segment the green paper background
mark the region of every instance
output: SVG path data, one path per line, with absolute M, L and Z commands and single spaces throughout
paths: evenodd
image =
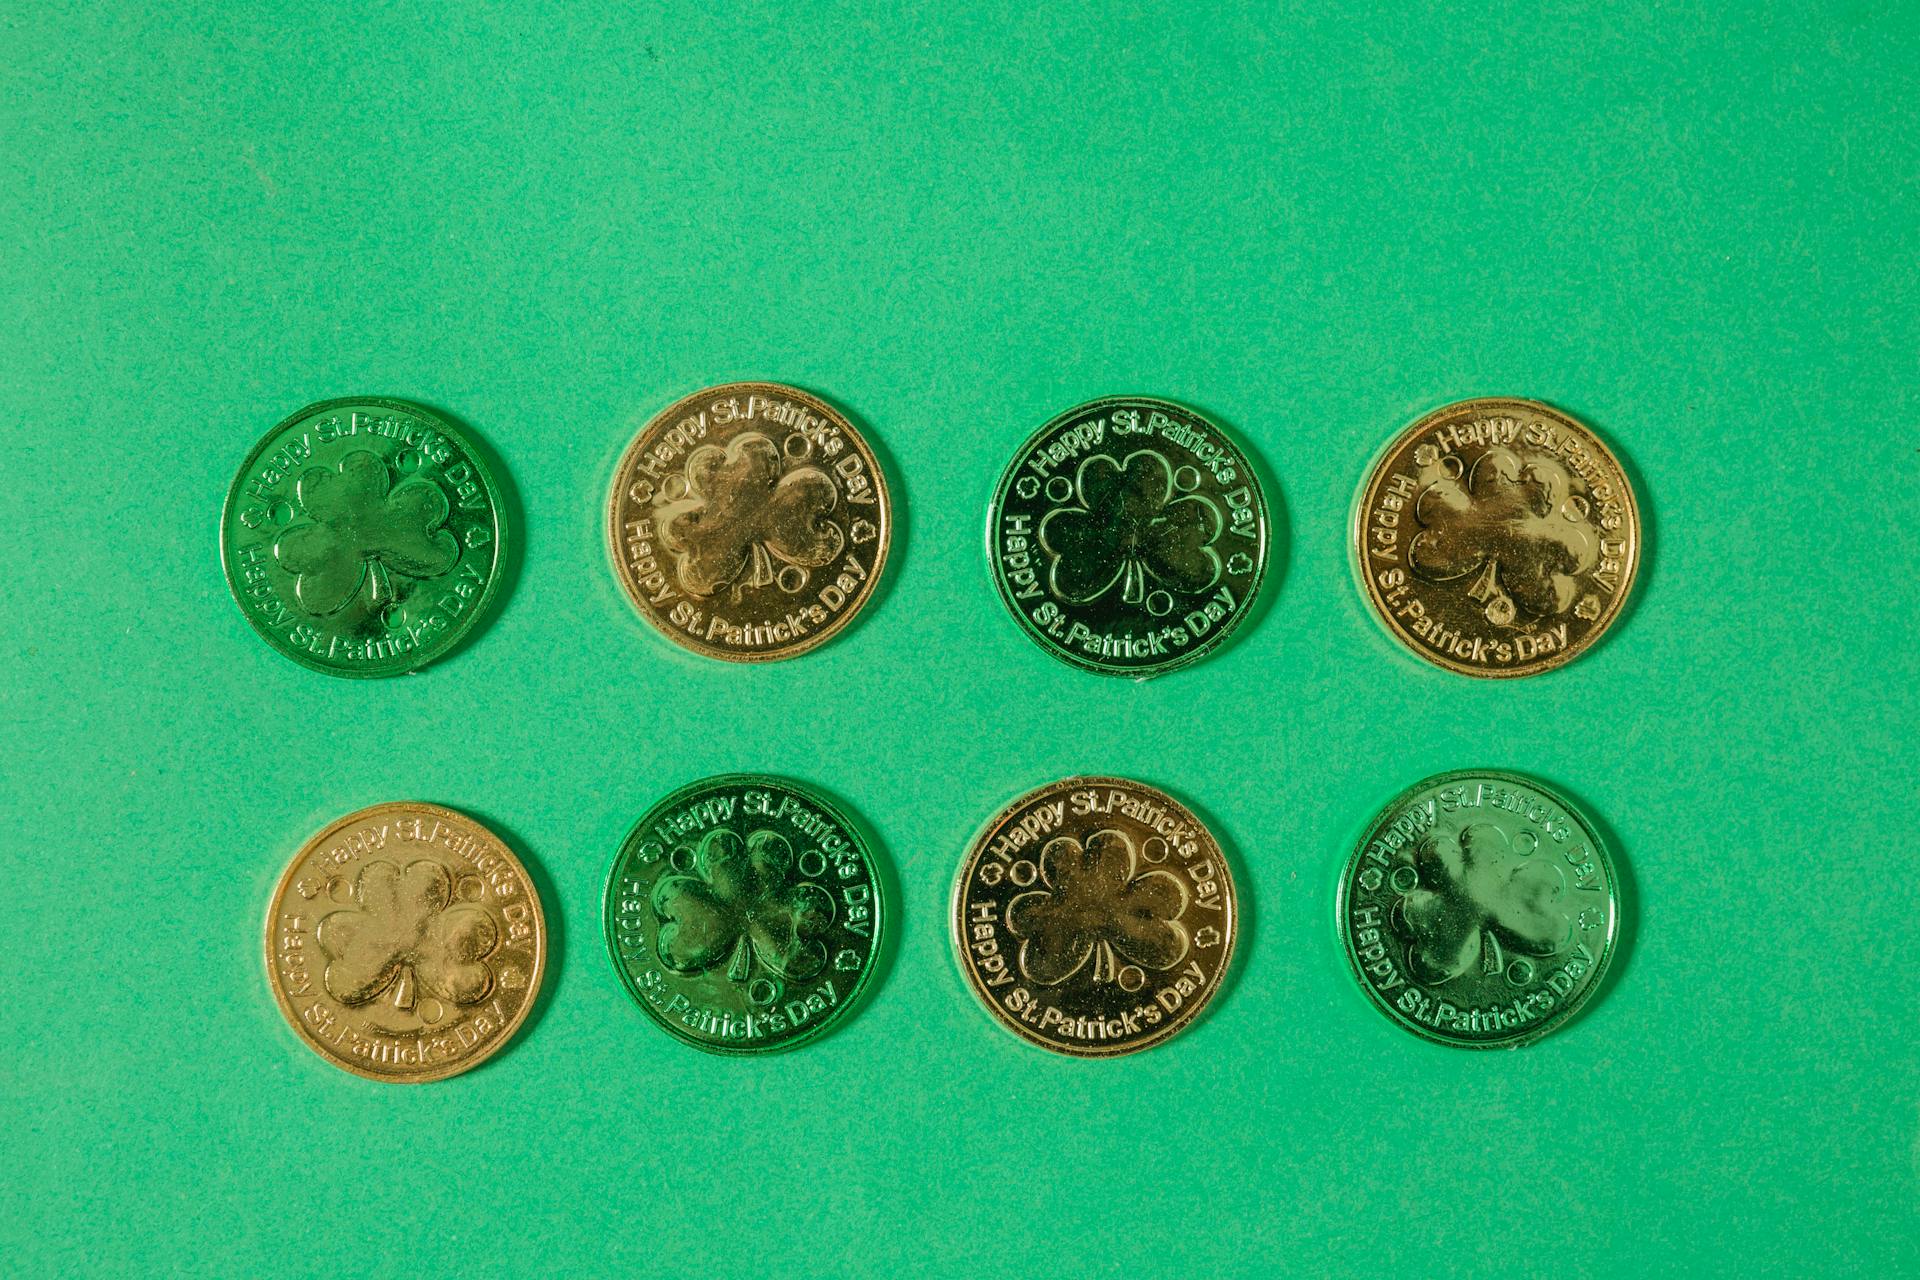
M 0 1256 L 28 1272 L 848 1275 L 1739 1272 L 1911 1274 L 1920 1266 L 1911 821 L 1916 805 L 1916 400 L 1920 9 L 1890 3 L 1531 6 L 970 6 L 48 5 L 0 6 L 0 600 L 5 1032 L 0 1033 Z M 495 623 L 456 657 L 415 678 L 358 683 L 311 674 L 267 650 L 227 596 L 215 549 L 221 495 L 255 438 L 306 401 L 358 392 L 415 398 L 455 414 L 505 461 L 524 509 L 524 567 Z M 1440 402 L 1494 392 L 1547 398 L 1598 426 L 1634 467 L 1650 537 L 1636 604 L 1603 645 L 1556 675 L 1475 683 L 1414 663 L 1374 627 L 1349 577 L 1342 529 L 1362 466 L 1390 432 Z M 1059 775 L 1114 771 L 1167 787 L 1211 819 L 1235 858 L 1249 920 L 1232 982 L 1201 1024 L 1162 1048 L 1111 1063 L 1056 1059 L 997 1031 L 963 989 L 944 934 L 943 901 L 966 839 L 1005 800 Z M 605 960 L 597 920 L 603 874 L 630 821 L 685 780 L 745 768 L 823 783 L 875 831 L 897 876 L 895 956 L 864 1011 L 820 1044 L 774 1059 L 723 1061 L 675 1044 L 632 1008 Z M 598 528 L 612 463 L 640 421 L 700 384 L 762 376 L 802 384 L 843 405 L 887 452 L 900 522 L 885 592 L 855 628 L 801 661 L 744 669 L 685 656 L 648 632 L 615 590 Z M 1040 655 L 997 604 L 982 561 L 983 506 L 1012 447 L 1068 404 L 1128 390 L 1186 400 L 1232 426 L 1263 459 L 1282 530 L 1262 613 L 1211 661 L 1143 686 L 1078 674 Z M 1375 807 L 1425 774 L 1480 763 L 1536 773 L 1598 814 L 1628 876 L 1630 936 L 1608 989 L 1569 1029 L 1517 1054 L 1429 1047 L 1368 1008 L 1343 970 L 1329 921 L 1336 868 Z M 360 1081 L 300 1048 L 267 994 L 259 945 L 266 896 L 294 847 L 335 815 L 392 797 L 442 801 L 496 824 L 544 878 L 557 951 L 544 1004 L 510 1049 L 470 1076 L 414 1089 Z

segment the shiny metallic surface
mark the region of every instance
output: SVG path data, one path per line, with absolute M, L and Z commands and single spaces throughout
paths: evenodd
M 1571 1019 L 1597 988 L 1613 956 L 1620 923 L 1618 884 L 1612 862 L 1592 823 L 1567 800 L 1539 782 L 1512 773 L 1474 770 L 1437 775 L 1401 793 L 1373 819 L 1346 864 L 1337 892 L 1336 917 L 1349 966 L 1364 992 L 1381 1012 L 1414 1034 L 1439 1044 L 1473 1048 L 1518 1047 L 1538 1039 Z
M 440 806 L 398 801 L 347 814 L 315 835 L 293 856 L 274 894 L 266 920 L 265 947 L 269 986 L 288 1023 L 310 1049 L 338 1067 L 370 1079 L 399 1083 L 434 1081 L 472 1069 L 505 1047 L 528 1014 L 539 992 L 546 961 L 547 933 L 539 896 L 524 866 L 499 838 L 468 816 Z
M 688 1045 L 717 1054 L 755 1054 L 797 1047 L 836 1027 L 857 1008 L 875 971 L 886 924 L 884 895 L 872 852 L 853 822 L 825 797 L 797 782 L 765 775 L 737 774 L 704 779 L 673 792 L 641 817 L 623 843 L 609 872 L 602 908 L 606 940 L 615 971 L 638 1007 L 662 1029 Z
M 1156 1045 L 1193 1023 L 1217 993 L 1233 955 L 1238 917 L 1235 883 L 1217 840 L 1190 811 L 1166 794 L 1141 783 L 1115 777 L 1074 777 L 1028 792 L 998 813 L 971 843 L 953 888 L 950 921 L 955 952 L 970 989 L 998 1023 L 1028 1043 L 1073 1057 L 1112 1057 Z
M 1219 647 L 1248 615 L 1265 575 L 1269 537 L 1267 505 L 1251 463 L 1226 430 L 1188 407 L 1149 397 L 1126 396 L 1084 403 L 1052 419 L 1018 449 L 1000 479 L 987 516 L 988 561 L 998 594 L 1024 632 L 1046 652 L 1068 664 L 1098 674 L 1145 678 L 1193 663 Z
M 1525 399 L 1493 398 L 1461 401 L 1426 415 L 1397 436 L 1371 467 L 1355 503 L 1349 545 L 1363 592 L 1378 620 L 1408 651 L 1456 674 L 1513 678 L 1553 670 L 1589 649 L 1617 621 L 1633 586 L 1641 551 L 1641 521 L 1632 486 L 1620 462 L 1590 428 L 1551 406 Z
M 323 401 L 298 411 L 263 437 L 243 464 L 226 498 L 221 525 L 221 557 L 229 587 L 250 625 L 278 652 L 310 669 L 345 677 L 381 677 L 411 673 L 452 651 L 485 616 L 501 582 L 502 555 L 509 534 L 498 484 L 475 442 L 441 415 L 405 401 L 363 397 Z
M 707 388 L 666 407 L 639 432 L 619 462 L 607 504 L 606 535 L 616 577 L 638 613 L 662 635 L 696 653 L 729 661 L 760 662 L 797 656 L 825 642 L 847 626 L 872 598 L 883 572 L 892 533 L 887 479 L 873 451 L 842 413 L 813 395 L 778 383 L 745 382 Z

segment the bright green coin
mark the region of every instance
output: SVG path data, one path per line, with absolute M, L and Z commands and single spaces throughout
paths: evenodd
M 221 554 L 226 579 L 247 620 L 273 648 L 310 669 L 347 677 L 392 676 L 417 670 L 453 649 L 486 611 L 499 583 L 502 549 L 506 538 L 500 494 L 486 464 L 458 429 L 421 406 L 390 399 L 350 398 L 311 404 L 269 431 L 247 458 L 228 493 L 221 524 Z
M 1377 815 L 1349 859 L 1337 889 L 1337 920 L 1352 972 L 1369 998 L 1387 1016 L 1421 1038 L 1457 1047 L 1508 1048 L 1528 1044 L 1569 1021 L 1597 988 L 1614 952 L 1620 912 L 1615 872 L 1593 824 L 1564 798 L 1532 779 L 1493 771 L 1461 771 L 1434 776 L 1402 793 Z
M 851 822 L 825 798 L 794 782 L 761 775 L 737 774 L 705 779 L 674 792 L 639 819 L 613 861 L 604 898 L 604 928 L 614 968 L 640 1008 L 671 1035 L 698 1048 L 718 1053 L 747 1054 L 791 1048 L 824 1034 L 852 1011 L 874 972 L 884 920 L 881 886 L 871 852 Z
M 1191 663 L 1218 647 L 1249 613 L 1264 576 L 1269 533 L 1267 508 L 1257 477 L 1242 450 L 1221 427 L 1185 406 L 1145 397 L 1114 397 L 1083 404 L 1051 420 L 1021 446 L 999 481 L 988 516 L 988 557 L 996 589 L 1020 625 L 1046 652 L 1084 671 L 1145 678 Z

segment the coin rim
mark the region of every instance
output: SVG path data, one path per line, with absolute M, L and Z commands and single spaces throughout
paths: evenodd
M 1482 1050 L 1518 1049 L 1531 1045 L 1576 1018 L 1599 989 L 1614 958 L 1624 909 L 1614 862 L 1591 817 L 1559 791 L 1528 775 L 1509 770 L 1469 768 L 1445 771 L 1408 786 L 1367 819 L 1340 872 L 1334 900 L 1334 925 L 1350 972 L 1368 1003 L 1399 1027 L 1425 1041 L 1446 1047 Z M 1491 1040 L 1458 1039 L 1407 1019 L 1380 996 L 1363 971 L 1346 921 L 1353 876 L 1373 833 L 1387 816 L 1417 794 L 1460 779 L 1491 779 L 1538 791 L 1572 817 L 1589 840 L 1607 877 L 1609 914 L 1603 948 L 1578 999 L 1510 1037 Z
M 508 1046 L 538 1000 L 546 968 L 549 938 L 538 886 L 515 850 L 493 830 L 470 815 L 443 805 L 420 801 L 388 801 L 366 806 L 331 822 L 300 845 L 288 863 L 268 900 L 265 922 L 264 948 L 269 988 L 283 1016 L 300 1043 L 329 1064 L 360 1077 L 382 1083 L 407 1085 L 432 1083 L 459 1075 L 485 1064 Z M 342 1059 L 308 1034 L 285 993 L 276 968 L 275 919 L 301 861 L 340 830 L 377 812 L 412 812 L 455 821 L 479 829 L 500 848 L 527 886 L 527 898 L 533 910 L 537 944 L 526 998 L 486 1052 L 430 1071 L 402 1076 L 378 1073 Z
M 603 526 L 608 559 L 619 587 L 648 630 L 689 651 L 705 657 L 736 663 L 767 663 L 798 657 L 831 640 L 849 625 L 876 599 L 890 550 L 892 530 L 890 483 L 877 452 L 843 411 L 813 394 L 788 384 L 762 381 L 719 383 L 684 395 L 648 418 L 622 451 L 609 484 Z M 829 417 L 858 443 L 873 469 L 879 501 L 879 546 L 861 601 L 806 639 L 769 651 L 745 652 L 711 646 L 656 621 L 649 611 L 650 605 L 629 578 L 620 553 L 620 506 L 622 478 L 641 444 L 656 425 L 668 421 L 692 403 L 732 391 L 770 391 L 799 400 Z
M 780 1053 L 807 1045 L 843 1024 L 862 1006 L 881 961 L 891 913 L 884 877 L 867 835 L 842 808 L 810 786 L 779 774 L 735 772 L 715 775 L 684 784 L 648 808 L 620 840 L 607 873 L 602 898 L 602 937 L 616 977 L 630 998 L 653 1024 L 687 1046 L 724 1057 L 756 1057 Z M 849 835 L 867 863 L 874 896 L 874 936 L 868 964 L 864 965 L 853 988 L 825 1018 L 803 1034 L 774 1044 L 733 1046 L 704 1042 L 656 1012 L 627 969 L 614 936 L 613 907 L 617 879 L 629 846 L 654 817 L 694 792 L 739 785 L 768 785 L 792 792 L 825 811 Z
M 1494 396 L 1462 399 L 1431 409 L 1388 439 L 1364 471 L 1350 511 L 1348 546 L 1350 567 L 1376 622 L 1398 646 L 1416 658 L 1454 674 L 1486 679 L 1513 679 L 1550 672 L 1567 665 L 1597 645 L 1611 629 L 1624 610 L 1637 578 L 1644 536 L 1637 496 L 1628 470 L 1601 434 L 1585 421 L 1549 403 L 1522 397 Z M 1476 667 L 1427 650 L 1408 635 L 1395 619 L 1366 568 L 1365 521 L 1369 498 L 1387 463 L 1408 440 L 1424 432 L 1435 419 L 1469 407 L 1476 411 L 1500 406 L 1545 416 L 1581 430 L 1620 478 L 1633 535 L 1633 552 L 1606 613 L 1596 620 L 1579 643 L 1557 653 L 1516 666 L 1497 668 Z
M 1083 402 L 1051 417 L 1021 443 L 1001 472 L 987 507 L 984 532 L 988 574 L 1003 605 L 1029 639 L 1045 653 L 1074 668 L 1094 674 L 1143 680 L 1176 670 L 1202 660 L 1225 644 L 1254 610 L 1267 576 L 1271 537 L 1271 518 L 1262 482 L 1251 455 L 1239 437 L 1206 414 L 1186 404 L 1158 397 L 1134 395 L 1111 395 Z M 1260 531 L 1257 565 L 1242 608 L 1209 638 L 1167 662 L 1139 668 L 1107 667 L 1068 651 L 1039 629 L 1018 606 L 1000 569 L 997 544 L 999 520 L 1008 491 L 1028 450 L 1062 423 L 1087 411 L 1113 405 L 1167 409 L 1196 418 L 1206 424 L 1231 446 L 1244 465 L 1257 510 Z
M 499 589 L 506 549 L 511 532 L 498 487 L 486 460 L 466 434 L 435 411 L 411 401 L 391 397 L 349 396 L 316 401 L 283 419 L 258 440 L 231 481 L 220 515 L 219 552 L 223 577 L 245 620 L 273 651 L 309 670 L 348 679 L 378 679 L 417 673 L 450 654 L 485 616 Z M 421 418 L 455 442 L 478 475 L 489 502 L 494 536 L 488 579 L 471 611 L 421 658 L 424 646 L 405 655 L 408 661 L 380 667 L 338 668 L 283 645 L 273 632 L 263 626 L 248 607 L 235 580 L 230 557 L 231 544 L 229 528 L 245 480 L 270 443 L 302 419 L 348 406 L 370 406 L 399 411 Z
M 1230 861 L 1218 836 L 1187 804 L 1157 787 L 1117 775 L 1073 775 L 1028 790 L 996 811 L 976 832 L 966 846 L 950 891 L 948 922 L 953 955 L 968 989 L 993 1023 L 1025 1043 L 1070 1058 L 1115 1059 L 1154 1048 L 1201 1021 L 1225 987 L 1237 948 L 1241 918 L 1238 888 Z M 1104 785 L 1119 786 L 1143 792 L 1168 804 L 1187 816 L 1212 844 L 1220 864 L 1231 910 L 1223 953 L 1211 989 L 1187 1017 L 1170 1023 L 1147 1036 L 1119 1047 L 1088 1049 L 1059 1045 L 1039 1037 L 995 1006 L 967 959 L 963 919 L 966 881 L 984 852 L 990 835 L 1016 812 L 1039 797 L 1063 788 L 1096 787 Z

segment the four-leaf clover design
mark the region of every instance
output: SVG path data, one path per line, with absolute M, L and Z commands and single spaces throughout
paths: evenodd
M 783 472 L 781 450 L 764 434 L 747 431 L 723 446 L 706 444 L 690 452 L 685 467 L 685 494 L 660 505 L 655 518 L 662 543 L 675 554 L 678 579 L 688 593 L 705 598 L 730 585 L 762 586 L 775 581 L 775 559 L 803 570 L 823 565 L 838 555 L 844 543 L 841 528 L 825 519 L 838 502 L 834 482 L 820 468 L 804 464 Z
M 495 976 L 486 960 L 499 942 L 499 930 L 488 911 L 468 904 L 451 905 L 453 884 L 447 869 L 437 861 L 419 858 L 402 868 L 384 859 L 364 864 L 351 891 L 357 906 L 326 914 L 316 928 L 315 943 L 328 960 L 322 979 L 327 991 L 347 1005 L 366 1004 L 391 988 L 396 1007 L 413 1009 L 415 983 L 439 999 L 458 1005 L 476 1004 L 491 991 Z
M 1041 519 L 1037 532 L 1042 547 L 1052 558 L 1049 583 L 1056 596 L 1075 603 L 1089 603 L 1121 582 L 1123 602 L 1138 604 L 1146 597 L 1148 579 L 1182 593 L 1200 593 L 1210 589 L 1220 576 L 1221 560 L 1213 545 L 1224 527 L 1219 510 L 1211 500 L 1195 493 L 1176 497 L 1172 469 L 1164 456 L 1152 450 L 1139 450 L 1119 462 L 1109 455 L 1095 454 L 1082 461 L 1075 475 L 1073 496 L 1079 505 L 1054 508 Z
M 459 557 L 459 543 L 445 527 L 450 509 L 446 493 L 430 479 L 414 478 L 393 486 L 387 464 L 371 452 L 356 450 L 343 456 L 336 467 L 315 466 L 301 473 L 295 489 L 299 504 L 310 520 L 284 529 L 272 548 L 279 565 L 296 576 L 294 595 L 306 612 L 320 617 L 336 613 L 353 600 L 366 580 L 372 579 L 371 603 L 377 605 L 394 594 L 384 575 L 387 569 L 415 578 L 434 578 L 451 571 Z
M 1456 830 L 1436 830 L 1410 847 L 1407 855 L 1420 879 L 1394 904 L 1398 930 L 1407 943 L 1407 965 L 1416 980 L 1434 986 L 1473 971 L 1494 972 L 1504 968 L 1503 947 L 1536 956 L 1553 955 L 1571 934 L 1571 919 L 1559 903 L 1565 892 L 1565 877 L 1552 862 L 1517 854 L 1501 828 L 1478 822 Z
M 662 963 L 675 973 L 698 974 L 725 962 L 729 979 L 745 982 L 757 962 L 782 980 L 802 981 L 822 970 L 828 957 L 822 937 L 835 916 L 832 896 L 817 883 L 793 879 L 794 857 L 790 842 L 776 830 L 754 830 L 744 839 L 727 828 L 715 828 L 703 836 L 693 854 L 692 874 L 666 875 L 655 884 L 650 899 L 659 924 L 656 947 Z
M 1483 605 L 1486 618 L 1499 626 L 1514 623 L 1517 603 L 1536 616 L 1562 613 L 1573 603 L 1577 590 L 1576 576 L 1596 565 L 1599 539 L 1579 506 L 1569 502 L 1568 476 L 1558 464 L 1546 459 L 1524 461 L 1510 450 L 1495 447 L 1480 455 L 1462 481 L 1449 475 L 1427 485 L 1416 500 L 1415 517 L 1421 528 L 1408 547 L 1409 565 L 1431 581 L 1447 581 L 1478 572 L 1468 596 Z
M 1057 986 L 1075 975 L 1093 958 L 1095 980 L 1112 980 L 1119 968 L 1117 957 L 1149 970 L 1165 971 L 1179 963 L 1189 951 L 1189 933 L 1180 919 L 1190 899 L 1186 885 L 1164 869 L 1139 870 L 1134 842 L 1122 831 L 1107 829 L 1095 832 L 1083 842 L 1072 836 L 1056 836 L 1043 847 L 1037 864 L 1044 887 L 1014 896 L 1007 904 L 1005 915 L 1008 931 L 1022 939 L 1017 961 L 1027 979 L 1044 986 Z

